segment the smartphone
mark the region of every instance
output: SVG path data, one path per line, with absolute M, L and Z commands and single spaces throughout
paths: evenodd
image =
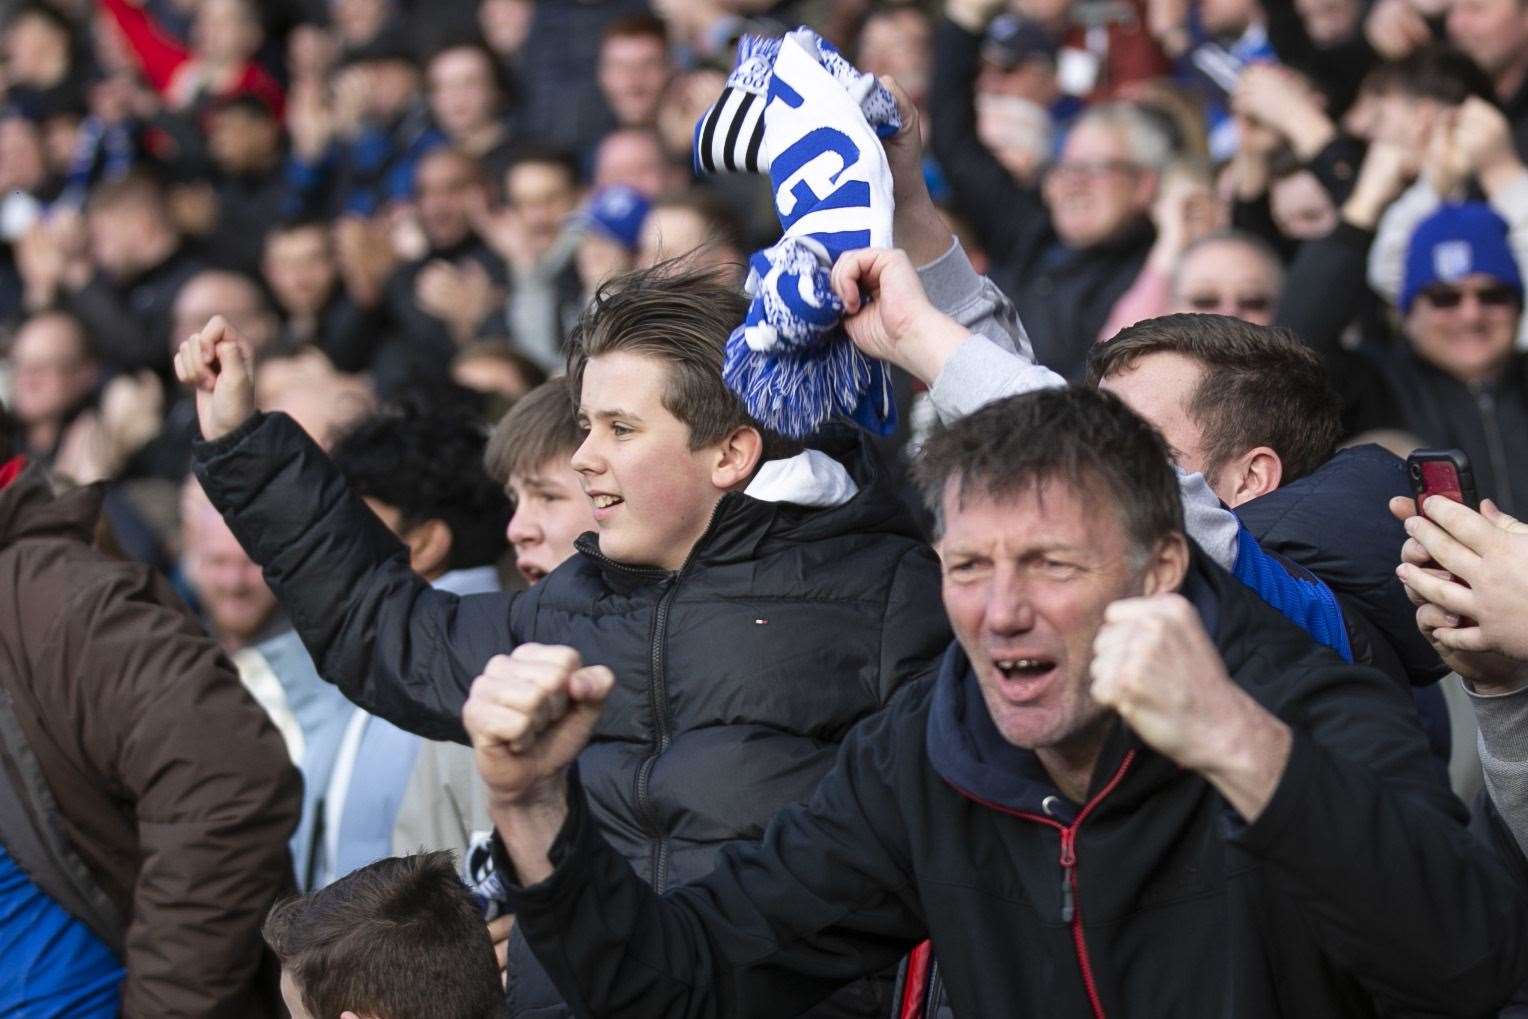
M 1441 496 L 1460 503 L 1478 512 L 1479 500 L 1468 457 L 1463 451 L 1455 449 L 1421 449 L 1413 452 L 1407 459 L 1408 474 L 1418 513 L 1422 513 L 1422 507 L 1426 499 L 1433 496 Z M 1461 617 L 1459 625 L 1467 627 L 1475 625 L 1473 620 Z
M 1441 496 L 1461 503 L 1478 512 L 1479 500 L 1468 457 L 1462 451 L 1455 449 L 1422 449 L 1414 451 L 1408 458 L 1407 467 L 1412 491 L 1420 513 L 1426 499 L 1432 496 Z

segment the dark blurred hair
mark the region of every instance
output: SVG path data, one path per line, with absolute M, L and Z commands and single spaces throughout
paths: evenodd
M 320 1019 L 333 1019 L 347 1009 L 361 1014 L 416 1019 L 498 1019 L 503 1013 L 503 995 L 494 951 L 478 909 L 453 869 L 451 853 L 444 851 L 376 861 L 307 896 L 289 899 L 273 907 L 263 927 L 264 938 L 299 987 L 306 1010 Z
M 571 336 L 567 373 L 575 403 L 580 399 L 585 368 L 591 358 L 622 351 L 665 361 L 671 369 L 662 405 L 690 429 L 690 449 L 701 449 L 741 427 L 754 428 L 765 440 L 764 461 L 799 451 L 798 447 L 757 423 L 721 378 L 727 339 L 746 313 L 749 300 L 717 269 L 696 269 L 681 258 L 613 278 L 600 286 Z
M 516 144 L 502 174 L 505 182 L 518 167 L 531 164 L 552 166 L 563 172 L 575 187 L 580 182 L 582 175 L 577 157 L 568 150 L 552 145 L 533 142 Z
M 1157 431 L 1108 392 L 1071 386 L 1044 389 L 993 402 L 950 425 L 938 429 L 921 449 L 913 473 L 940 534 L 945 529 L 944 499 L 952 483 L 958 506 L 973 494 L 993 499 L 1008 498 L 1053 481 L 1088 490 L 1113 502 L 1132 543 L 1141 554 L 1149 553 L 1163 537 L 1185 530 L 1179 488 L 1164 440 Z
M 584 433 L 578 423 L 576 409 L 566 380 L 558 379 L 541 385 L 516 402 L 494 428 L 488 440 L 484 461 L 487 475 L 502 486 L 507 486 L 512 475 L 530 475 L 555 458 L 568 459 L 583 441 Z
M 452 543 L 447 569 L 454 570 L 493 564 L 506 548 L 505 530 L 511 512 L 501 487 L 485 474 L 483 459 L 487 441 L 484 430 L 472 417 L 458 410 L 427 410 L 410 405 L 399 411 L 385 412 L 362 421 L 335 445 L 333 458 L 359 496 L 374 498 L 401 511 L 403 527 L 410 527 L 439 518 L 451 529 Z
M 1458 50 L 1444 44 L 1438 43 L 1425 46 L 1399 60 L 1383 64 L 1371 71 L 1364 83 L 1365 89 L 1381 95 L 1394 92 L 1416 99 L 1429 99 L 1456 106 L 1472 95 L 1497 105 L 1494 85 L 1489 76 L 1470 58 Z
M 601 41 L 602 45 L 615 39 L 636 38 L 651 38 L 667 48 L 669 40 L 667 25 L 663 20 L 651 14 L 646 13 L 625 16 L 611 20 L 604 27 L 601 33 Z
M 463 50 L 470 50 L 480 55 L 485 62 L 499 97 L 498 109 L 502 111 L 511 105 L 517 96 L 514 81 L 504 64 L 480 36 L 473 34 L 461 34 L 438 39 L 428 46 L 423 64 L 425 75 L 428 80 L 429 69 L 440 56 L 448 52 Z
M 1087 369 L 1090 386 L 1131 367 L 1138 359 L 1154 353 L 1178 353 L 1203 364 L 1205 371 L 1186 408 L 1202 431 L 1206 476 L 1214 474 L 1232 459 L 1253 448 L 1266 445 L 1280 456 L 1285 484 L 1305 476 L 1330 459 L 1341 436 L 1340 403 L 1317 356 L 1287 330 L 1256 325 L 1228 316 L 1209 314 L 1175 314 L 1146 320 L 1119 332 L 1112 340 L 1092 348 Z

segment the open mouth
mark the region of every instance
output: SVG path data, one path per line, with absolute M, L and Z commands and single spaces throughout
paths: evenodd
M 1056 667 L 1055 659 L 1042 658 L 1014 658 L 994 660 L 994 665 L 1003 678 L 1009 680 L 1036 679 L 1048 674 Z
M 618 496 L 602 493 L 594 493 L 589 495 L 593 510 L 593 515 L 597 523 L 602 522 L 610 516 L 617 507 L 623 504 L 624 500 Z
M 526 579 L 531 585 L 535 584 L 548 575 L 548 571 L 531 562 L 521 560 L 516 562 L 516 568 Z

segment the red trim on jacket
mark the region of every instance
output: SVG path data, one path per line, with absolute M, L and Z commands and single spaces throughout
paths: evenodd
M 932 941 L 925 940 L 913 949 L 907 959 L 907 965 L 898 1015 L 899 1019 L 926 1019 L 926 1002 L 932 958 Z
M 1129 750 L 1112 777 L 1082 808 L 1069 826 L 1045 816 L 1012 809 L 977 796 L 951 783 L 952 788 L 974 802 L 1004 814 L 1053 827 L 1060 833 L 1061 847 L 1059 860 L 1063 873 L 1063 919 L 1069 922 L 1083 982 L 1095 1019 L 1107 1019 L 1097 987 L 1083 929 L 1080 907 L 1076 902 L 1080 897 L 1076 866 L 1075 842 L 1077 831 L 1089 815 L 1121 782 L 1135 757 L 1136 750 Z
M 17 455 L 0 466 L 0 491 L 12 483 L 20 475 L 27 465 L 27 458 L 23 455 Z

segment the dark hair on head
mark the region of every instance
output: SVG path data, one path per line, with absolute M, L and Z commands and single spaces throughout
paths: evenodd
M 1039 488 L 1048 482 L 1060 482 L 1114 502 L 1135 551 L 1148 555 L 1164 537 L 1185 531 L 1180 494 L 1165 442 L 1157 431 L 1110 393 L 1071 385 L 1043 389 L 996 401 L 946 427 L 940 427 L 923 446 L 914 465 L 914 475 L 940 534 L 944 528 L 945 500 L 953 484 L 957 506 L 974 494 L 997 500 Z
M 1341 436 L 1341 406 L 1319 358 L 1289 330 L 1256 325 L 1232 317 L 1212 314 L 1174 314 L 1146 320 L 1121 331 L 1112 339 L 1091 349 L 1087 381 L 1093 386 L 1153 353 L 1175 353 L 1197 360 L 1206 369 L 1188 402 L 1187 411 L 1203 432 L 1204 475 L 1211 476 L 1240 454 L 1261 445 L 1274 449 L 1282 462 L 1284 484 L 1307 475 L 1331 457 Z
M 584 439 L 584 431 L 579 425 L 575 405 L 566 380 L 559 379 L 542 384 L 517 401 L 492 430 L 485 450 L 484 465 L 488 476 L 502 486 L 507 486 L 513 475 L 528 476 L 555 459 L 568 460 Z
M 1398 93 L 1414 100 L 1429 99 L 1450 105 L 1457 105 L 1473 95 L 1498 106 L 1494 85 L 1489 76 L 1471 59 L 1458 50 L 1441 42 L 1421 47 L 1407 56 L 1381 65 L 1370 72 L 1363 84 L 1364 90 L 1379 94 Z
M 473 33 L 462 33 L 437 39 L 427 46 L 423 65 L 427 78 L 429 69 L 439 57 L 446 53 L 461 50 L 469 50 L 481 56 L 489 69 L 492 81 L 499 95 L 499 107 L 501 111 L 512 104 L 516 97 L 515 84 L 506 67 L 481 36 Z
M 347 1009 L 361 1014 L 416 1019 L 498 1019 L 503 1013 L 503 994 L 494 951 L 479 910 L 455 872 L 449 851 L 380 859 L 307 896 L 288 899 L 276 905 L 267 916 L 262 935 L 298 987 L 308 1012 L 320 1019 L 336 1019 Z
M 485 177 L 483 164 L 479 159 L 460 147 L 448 144 L 431 147 L 419 156 L 416 166 L 422 168 L 425 163 L 444 158 L 454 160 L 466 166 L 470 175 L 475 183 L 482 184 L 488 183 Z M 413 189 L 417 194 L 419 186 L 418 179 L 420 174 L 416 171 Z
M 511 512 L 502 488 L 485 474 L 483 459 L 487 441 L 483 427 L 460 409 L 430 409 L 407 405 L 400 410 L 379 414 L 362 421 L 335 444 L 332 457 L 354 490 L 363 497 L 372 497 L 400 511 L 405 529 L 438 518 L 449 527 L 453 539 L 446 569 L 455 570 L 493 564 L 506 549 L 505 529 Z
M 92 188 L 86 202 L 86 213 L 132 205 L 144 205 L 156 210 L 156 218 L 169 219 L 166 190 L 162 175 L 153 171 L 145 164 L 120 177 L 99 183 Z
M 607 22 L 601 33 L 601 45 L 615 39 L 636 38 L 651 38 L 667 47 L 669 40 L 668 25 L 657 16 L 647 13 L 642 13 L 617 18 Z
M 681 257 L 611 279 L 600 286 L 569 339 L 568 377 L 575 404 L 580 400 L 585 367 L 590 359 L 615 352 L 627 352 L 667 362 L 670 370 L 662 405 L 690 429 L 690 449 L 699 449 L 717 441 L 741 426 L 757 430 L 764 439 L 763 461 L 799 452 L 800 446 L 759 425 L 721 378 L 726 344 L 733 329 L 743 321 L 749 301 L 720 268 L 698 269 Z
M 571 184 L 577 186 L 583 177 L 577 157 L 567 149 L 548 144 L 533 142 L 526 142 L 515 146 L 505 166 L 503 177 L 506 182 L 511 173 L 522 166 L 531 164 L 552 166 L 563 172 Z

